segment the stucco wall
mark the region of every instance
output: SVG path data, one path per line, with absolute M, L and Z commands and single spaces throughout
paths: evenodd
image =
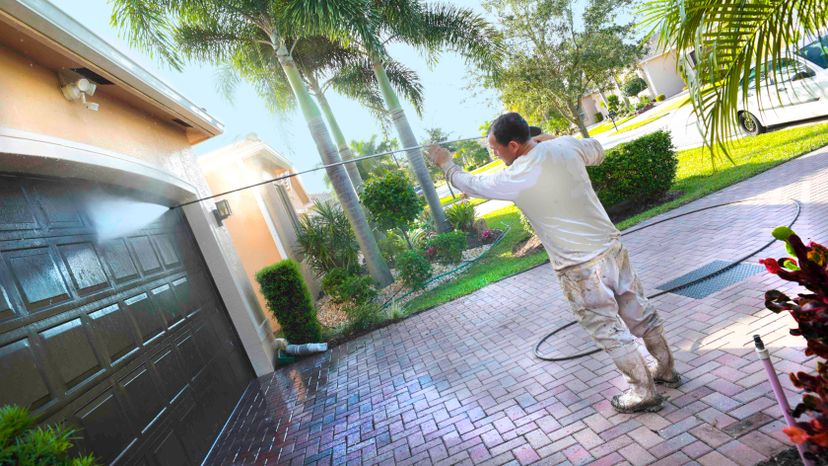
M 269 320 L 273 331 L 280 328 L 276 320 L 267 309 L 265 300 L 255 279 L 255 275 L 258 271 L 283 259 L 272 236 L 256 197 L 256 190 L 250 189 L 221 197 L 228 201 L 232 210 L 232 215 L 223 221 L 237 252 L 246 275 L 254 291 L 258 302 Z M 237 188 L 247 179 L 246 169 L 240 164 L 232 162 L 218 165 L 206 174 L 206 180 L 213 191 L 217 193 Z
M 676 70 L 676 57 L 674 52 L 669 52 L 653 59 L 645 63 L 641 67 L 653 96 L 657 96 L 662 93 L 668 98 L 681 92 L 685 85 Z

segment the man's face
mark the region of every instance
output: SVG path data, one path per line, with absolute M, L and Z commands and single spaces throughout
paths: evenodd
M 499 143 L 492 132 L 488 136 L 488 145 L 495 155 L 503 161 L 506 166 L 510 166 L 518 156 L 521 145 L 515 141 L 511 141 L 505 145 Z

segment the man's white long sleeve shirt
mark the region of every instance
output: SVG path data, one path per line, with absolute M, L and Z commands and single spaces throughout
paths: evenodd
M 523 211 L 548 252 L 553 267 L 557 271 L 592 260 L 606 251 L 618 241 L 620 235 L 594 192 L 586 170 L 587 165 L 598 165 L 603 161 L 604 151 L 599 142 L 590 138 L 581 140 L 567 136 L 539 143 L 528 153 L 517 158 L 512 165 L 496 173 L 485 175 L 472 175 L 450 162 L 443 166 L 448 181 L 459 190 L 473 197 L 512 201 Z

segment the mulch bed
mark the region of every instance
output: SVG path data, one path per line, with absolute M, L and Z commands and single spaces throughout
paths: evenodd
M 755 466 L 801 466 L 802 464 L 798 452 L 795 447 L 792 447 L 766 460 L 756 464 Z M 814 460 L 814 464 L 819 465 L 828 465 L 828 455 L 822 454 Z

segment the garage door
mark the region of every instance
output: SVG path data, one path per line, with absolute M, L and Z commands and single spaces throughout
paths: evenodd
M 44 422 L 67 421 L 79 428 L 81 450 L 93 452 L 101 462 L 178 465 L 200 463 L 253 373 L 180 209 L 159 214 L 139 193 L 87 182 L 0 175 L 0 389 L 0 405 L 11 403 L 27 406 Z M 102 224 L 100 212 L 114 208 L 112 218 L 120 218 L 115 225 Z M 123 232 L 124 223 L 139 225 Z M 120 230 L 116 237 L 104 238 L 108 233 Z

